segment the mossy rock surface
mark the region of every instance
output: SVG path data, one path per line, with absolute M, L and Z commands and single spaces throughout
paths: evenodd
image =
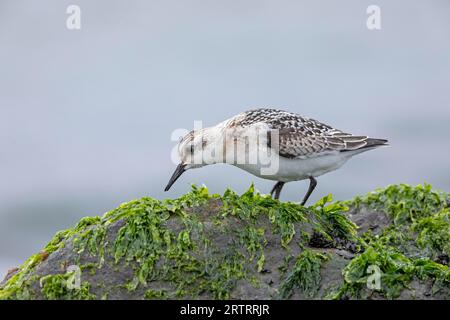
M 450 229 L 449 194 L 432 190 L 429 185 L 394 185 L 345 202 L 333 202 L 329 195 L 308 208 L 294 203 L 278 201 L 257 192 L 252 187 L 241 196 L 228 189 L 224 195 L 210 195 L 206 188 L 193 186 L 189 193 L 178 199 L 161 201 L 151 198 L 144 198 L 126 203 L 100 217 L 88 217 L 81 220 L 75 228 L 59 232 L 41 252 L 31 257 L 0 284 L 0 299 L 291 299 L 450 299 Z

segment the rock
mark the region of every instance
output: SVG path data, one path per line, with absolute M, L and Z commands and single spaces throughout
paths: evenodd
M 397 298 L 402 299 L 450 299 L 450 276 L 447 247 L 444 242 L 450 235 L 446 225 L 448 194 L 436 192 L 425 186 L 412 187 L 401 185 L 387 188 L 347 202 L 331 202 L 330 195 L 308 208 L 292 203 L 284 203 L 256 193 L 252 187 L 240 197 L 229 190 L 222 196 L 208 194 L 206 188 L 193 187 L 192 191 L 179 199 L 160 201 L 150 198 L 144 198 L 123 204 L 102 217 L 83 218 L 74 229 L 59 232 L 43 251 L 31 257 L 20 268 L 9 274 L 0 286 L 0 299 L 265 299 L 345 299 L 352 298 L 375 299 Z M 395 211 L 389 198 L 398 204 L 401 195 L 406 203 L 401 209 L 417 216 L 412 220 L 401 224 L 395 221 L 403 211 Z M 437 229 L 431 231 L 440 237 L 431 239 L 420 223 L 429 225 L 435 222 Z M 367 286 L 372 281 L 379 276 L 379 287 Z M 378 268 L 380 274 L 370 272 L 373 266 Z
M 380 234 L 385 228 L 391 224 L 391 222 L 387 215 L 383 212 L 379 210 L 374 210 L 367 207 L 362 207 L 357 210 L 353 210 L 348 213 L 349 218 L 358 226 L 358 234 L 361 235 L 370 230 L 374 234 Z

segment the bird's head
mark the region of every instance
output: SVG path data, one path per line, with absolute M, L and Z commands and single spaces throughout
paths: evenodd
M 186 171 L 190 169 L 199 168 L 210 164 L 217 163 L 217 156 L 219 153 L 217 149 L 218 144 L 216 143 L 217 135 L 212 129 L 206 128 L 190 132 L 182 138 L 178 145 L 178 155 L 180 159 L 180 162 L 171 177 L 164 191 L 168 191 L 178 178 Z

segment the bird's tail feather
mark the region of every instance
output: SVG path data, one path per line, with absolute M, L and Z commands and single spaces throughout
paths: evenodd
M 381 146 L 388 145 L 388 140 L 384 139 L 382 139 L 368 138 L 366 141 L 367 144 L 360 149 L 375 147 Z
M 347 149 L 348 150 L 342 150 L 341 152 L 347 152 L 352 155 L 358 154 L 381 146 L 388 146 L 388 140 L 384 139 L 368 138 L 365 140 L 366 144 L 360 148 L 351 150 Z

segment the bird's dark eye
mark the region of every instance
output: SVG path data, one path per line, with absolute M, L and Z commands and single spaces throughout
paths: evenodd
M 194 152 L 194 146 L 195 145 L 191 144 L 190 149 L 190 153 L 193 154 Z

